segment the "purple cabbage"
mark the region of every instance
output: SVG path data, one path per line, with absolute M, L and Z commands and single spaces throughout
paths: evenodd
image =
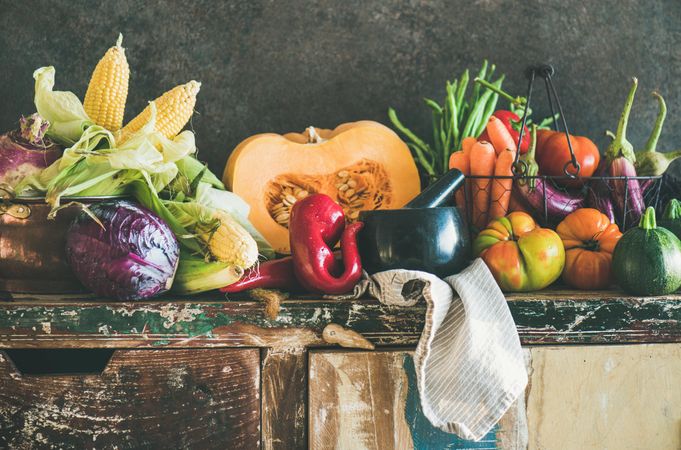
M 168 225 L 151 212 L 128 201 L 111 201 L 94 204 L 77 216 L 67 233 L 66 252 L 67 259 L 76 277 L 89 289 L 98 295 L 123 300 L 140 300 L 158 295 L 170 289 L 179 261 L 179 245 Z
M 20 128 L 0 136 L 0 182 L 14 188 L 25 176 L 35 175 L 61 157 L 63 149 L 44 136 L 50 124 L 41 118 L 37 113 L 20 119 Z

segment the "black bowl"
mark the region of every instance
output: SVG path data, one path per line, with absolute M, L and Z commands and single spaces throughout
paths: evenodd
M 364 269 L 371 274 L 389 269 L 405 269 L 425 271 L 442 277 L 454 274 L 466 267 L 470 260 L 470 238 L 465 223 L 457 209 L 453 207 L 442 207 L 438 208 L 424 208 L 362 211 L 358 219 L 365 224 L 358 237 L 359 249 Z

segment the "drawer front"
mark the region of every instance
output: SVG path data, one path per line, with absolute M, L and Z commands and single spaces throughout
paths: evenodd
M 324 449 L 355 450 L 462 449 L 515 450 L 524 449 L 527 444 L 527 432 L 524 413 L 524 399 L 520 399 L 506 414 L 498 425 L 479 442 L 468 441 L 433 427 L 422 412 L 417 388 L 413 357 L 413 352 L 401 351 L 381 351 L 373 352 L 319 351 L 310 353 L 309 368 L 309 440 L 311 449 Z
M 161 448 L 165 449 L 258 448 L 260 438 L 259 353 L 257 349 L 194 349 L 190 350 L 116 350 L 101 375 L 21 375 L 4 352 L 0 352 L 0 448 L 98 448 Z
M 507 413 L 496 427 L 480 442 L 465 441 L 432 427 L 421 411 L 411 352 L 399 351 L 372 352 L 322 351 L 310 353 L 309 420 L 310 445 L 314 449 L 420 449 L 431 448 L 454 449 L 552 450 L 613 449 L 681 449 L 681 344 L 646 344 L 642 345 L 579 346 L 538 346 L 525 348 L 530 380 L 526 393 Z

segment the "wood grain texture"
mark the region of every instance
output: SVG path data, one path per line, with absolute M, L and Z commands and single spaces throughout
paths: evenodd
M 307 434 L 306 430 L 307 414 L 308 355 L 306 349 L 266 349 L 262 351 L 261 375 L 262 379 L 261 402 L 262 420 L 262 440 L 263 448 L 267 450 L 291 450 L 307 448 Z
M 417 343 L 424 325 L 425 303 L 420 303 L 412 307 L 388 307 L 374 300 L 345 301 L 312 299 L 285 301 L 276 320 L 267 319 L 261 302 L 246 301 L 210 301 L 222 298 L 218 293 L 189 299 L 168 297 L 164 300 L 129 303 L 97 302 L 93 297 L 35 296 L 5 296 L 0 303 L 0 348 L 55 347 L 255 347 L 296 348 L 311 346 L 330 346 L 321 340 L 321 332 L 328 323 L 333 322 L 358 332 L 377 345 L 411 346 Z M 655 342 L 681 342 L 681 294 L 658 297 L 630 297 L 618 291 L 587 292 L 581 291 L 549 291 L 508 295 L 509 306 L 516 323 L 523 344 L 549 344 L 562 343 L 579 344 Z
M 508 412 L 497 427 L 479 442 L 466 441 L 437 429 L 430 424 L 421 411 L 412 356 L 412 352 L 402 351 L 352 352 L 342 351 L 314 351 L 310 353 L 309 418 L 310 449 L 317 449 L 424 449 L 428 448 L 449 449 L 518 449 L 525 448 L 527 438 L 524 417 L 524 402 L 521 401 Z
M 528 390 L 528 407 L 527 414 L 531 449 L 554 450 L 610 449 L 627 450 L 658 449 L 681 449 L 681 345 L 675 344 L 657 345 L 536 347 L 532 349 L 532 369 L 531 384 Z
M 260 438 L 259 425 L 260 413 L 259 390 L 259 352 L 255 349 L 233 350 L 229 349 L 211 350 L 117 350 L 103 373 L 96 375 L 23 376 L 15 369 L 4 352 L 0 352 L 0 448 L 26 449 L 41 448 L 77 449 L 102 448 L 139 448 L 187 449 L 258 448 Z

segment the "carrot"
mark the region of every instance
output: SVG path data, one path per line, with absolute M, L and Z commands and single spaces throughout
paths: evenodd
M 513 178 L 495 178 L 492 182 L 489 217 L 490 220 L 505 216 L 508 212 L 513 182 Z M 512 168 L 515 158 L 515 150 L 506 149 L 499 154 L 496 162 L 494 175 L 496 177 L 513 176 Z
M 462 150 L 467 156 L 470 155 L 470 151 L 473 145 L 477 142 L 476 138 L 470 136 L 465 138 L 461 141 Z
M 487 124 L 486 129 L 488 135 L 491 142 L 494 147 L 497 156 L 506 149 L 516 150 L 517 145 L 510 133 L 501 120 L 494 116 L 491 116 Z
M 469 160 L 468 156 L 462 151 L 458 151 L 451 154 L 449 162 L 449 168 L 452 169 L 454 168 L 459 169 L 467 178 L 470 174 Z M 465 190 L 461 188 L 455 192 L 456 205 L 459 207 L 464 207 L 465 203 Z M 466 184 L 470 183 L 467 179 Z
M 472 223 L 481 230 L 487 223 L 489 207 L 489 200 L 491 189 L 491 179 L 487 178 L 479 178 L 473 179 L 472 186 Z M 472 147 L 470 153 L 470 168 L 471 176 L 491 177 L 494 173 L 496 158 L 494 147 L 489 142 L 484 141 L 476 142 Z

